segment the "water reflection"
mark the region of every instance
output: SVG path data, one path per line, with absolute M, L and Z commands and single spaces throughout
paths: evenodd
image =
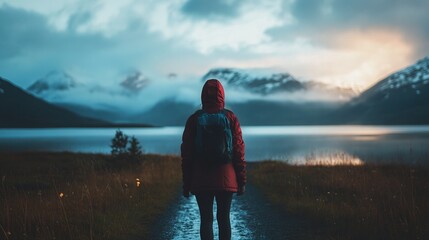
M 179 205 L 178 209 L 170 220 L 167 227 L 163 230 L 163 236 L 159 239 L 189 240 L 187 239 L 200 239 L 199 235 L 200 219 L 198 207 L 194 195 L 188 199 L 180 198 L 178 205 Z M 252 233 L 245 220 L 249 217 L 246 209 L 242 207 L 242 202 L 237 200 L 234 196 L 232 203 L 230 219 L 231 219 L 232 239 L 253 239 Z M 213 228 L 215 239 L 218 239 L 218 228 L 216 220 L 214 220 Z M 214 212 L 216 212 L 216 203 L 214 206 Z
M 354 136 L 350 138 L 354 140 L 357 141 L 375 141 L 380 140 L 382 139 L 382 135 L 364 135 L 360 136 Z
M 342 151 L 335 151 L 337 152 L 323 153 L 313 153 L 302 157 L 298 157 L 292 160 L 292 164 L 303 165 L 311 166 L 320 165 L 324 166 L 347 165 L 363 165 L 364 163 L 361 159 L 355 156 L 354 156 Z
M 418 133 L 429 132 L 429 126 L 381 126 L 359 125 L 332 125 L 328 126 L 259 126 L 243 127 L 243 134 L 256 135 L 343 135 L 365 135 L 369 136 L 378 135 L 394 134 L 403 133 Z
M 397 163 L 429 165 L 429 126 L 269 126 L 260 126 L 256 127 L 243 127 L 243 136 L 246 146 L 246 161 L 275 160 L 288 161 L 292 163 L 303 164 L 307 161 L 320 163 L 322 159 L 341 164 L 348 161 L 352 164 L 357 164 L 361 161 L 375 163 Z M 101 129 L 69 129 L 59 128 L 57 129 L 0 129 L 0 151 L 62 151 L 110 153 L 110 141 L 116 130 L 107 128 Z M 181 135 L 183 131 L 183 127 L 166 127 L 162 128 L 123 128 L 124 134 L 136 136 L 147 153 L 180 154 Z M 340 155 L 344 153 L 351 155 L 339 160 L 331 155 Z
M 313 239 L 307 235 L 309 225 L 306 218 L 296 216 L 288 213 L 277 208 L 278 206 L 274 205 L 267 201 L 265 196 L 251 185 L 248 185 L 244 196 L 233 196 L 231 211 L 231 217 L 232 239 L 238 240 L 259 239 L 265 239 L 269 240 L 274 239 Z M 182 197 L 178 199 L 172 210 L 167 213 L 159 223 L 160 229 L 158 233 L 150 239 L 174 239 L 178 240 L 191 239 L 199 239 L 199 214 L 197 204 L 194 196 L 188 199 Z M 216 219 L 213 224 L 214 229 L 215 239 L 218 239 L 218 229 Z

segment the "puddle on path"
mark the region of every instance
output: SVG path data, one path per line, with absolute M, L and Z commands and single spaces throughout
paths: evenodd
M 234 193 L 231 209 L 231 215 L 232 239 L 236 240 L 263 239 L 275 240 L 280 239 L 311 239 L 312 237 L 308 234 L 309 226 L 307 220 L 303 218 L 291 215 L 277 208 L 270 203 L 258 192 L 251 185 L 247 185 L 245 196 L 236 196 Z M 199 230 L 200 218 L 195 196 L 192 196 L 188 199 L 180 196 L 175 203 L 166 214 L 158 223 L 157 231 L 152 239 L 169 240 L 169 239 L 180 240 L 199 239 Z M 214 218 L 213 227 L 215 238 L 213 239 L 218 239 L 218 229 L 216 220 Z M 214 206 L 214 215 L 215 217 L 216 204 Z
M 161 238 L 166 239 L 180 240 L 199 239 L 199 231 L 200 219 L 198 207 L 196 201 L 195 196 L 192 196 L 188 199 L 181 197 L 178 204 L 178 208 L 170 220 L 167 226 L 164 226 L 164 230 Z M 249 219 L 248 213 L 239 199 L 234 195 L 232 202 L 231 213 L 230 217 L 231 221 L 232 235 L 232 239 L 254 239 L 252 232 L 247 225 L 246 219 Z M 214 219 L 213 228 L 215 239 L 218 239 L 218 228 L 216 219 Z M 216 204 L 214 204 L 214 216 L 216 216 Z M 169 229 L 168 226 L 172 226 Z

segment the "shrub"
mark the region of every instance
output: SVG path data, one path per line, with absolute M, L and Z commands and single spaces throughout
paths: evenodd
M 126 153 L 128 141 L 128 136 L 124 134 L 121 130 L 118 129 L 114 137 L 111 141 L 111 153 L 113 157 L 117 158 L 122 156 Z
M 143 152 L 139 142 L 135 136 L 132 136 L 130 140 L 129 139 L 130 146 L 128 149 L 128 154 L 131 161 L 138 162 L 141 158 Z

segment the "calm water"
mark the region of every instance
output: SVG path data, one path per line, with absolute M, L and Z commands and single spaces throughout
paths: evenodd
M 359 164 L 363 162 L 390 162 L 429 165 L 429 126 L 280 126 L 268 127 L 243 127 L 243 137 L 246 144 L 246 160 L 251 161 L 273 159 L 286 161 L 298 164 L 309 164 L 316 163 L 333 164 L 344 163 Z M 114 136 L 116 129 L 83 129 L 77 128 L 71 129 L 0 129 L 0 151 L 21 151 L 19 150 L 97 152 L 106 153 L 110 151 L 110 140 Z M 165 127 L 148 129 L 136 128 L 122 129 L 128 135 L 135 135 L 141 143 L 146 153 L 180 154 L 181 135 L 184 128 L 176 127 Z

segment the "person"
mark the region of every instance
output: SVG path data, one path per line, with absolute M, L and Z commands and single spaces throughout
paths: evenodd
M 211 79 L 206 81 L 203 87 L 201 95 L 202 105 L 202 110 L 197 111 L 188 118 L 183 134 L 181 148 L 183 183 L 183 193 L 184 197 L 190 197 L 190 193 L 194 194 L 198 204 L 200 215 L 200 236 L 202 240 L 213 239 L 213 205 L 216 199 L 217 211 L 216 219 L 217 218 L 219 233 L 219 239 L 224 240 L 231 239 L 231 234 L 230 211 L 233 194 L 241 195 L 245 193 L 246 175 L 246 162 L 244 158 L 244 145 L 241 128 L 237 117 L 233 112 L 224 108 L 225 104 L 225 96 L 222 84 L 216 79 Z M 202 157 L 196 152 L 198 118 L 202 112 L 210 114 L 214 114 L 223 112 L 228 121 L 232 137 L 232 153 L 230 162 L 215 164 L 209 164 L 206 157 Z

